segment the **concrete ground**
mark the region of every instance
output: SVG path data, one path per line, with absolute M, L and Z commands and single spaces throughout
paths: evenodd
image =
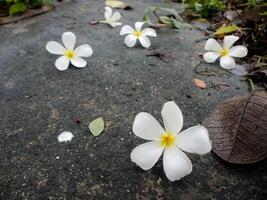
M 201 122 L 213 109 L 217 103 L 229 97 L 248 94 L 248 86 L 244 79 L 230 74 L 215 64 L 211 65 L 203 63 L 199 65 L 198 70 L 208 71 L 211 76 L 199 75 L 192 70 L 200 61 L 198 54 L 203 53 L 203 45 L 194 41 L 203 38 L 203 34 L 195 29 L 178 33 L 173 30 L 159 30 L 157 39 L 152 39 L 153 48 L 160 49 L 172 55 L 167 64 L 156 57 L 146 57 L 151 51 L 138 47 L 130 49 L 123 44 L 124 37 L 119 36 L 120 28 L 113 29 L 105 25 L 88 25 L 91 20 L 103 18 L 104 0 L 81 0 L 58 4 L 56 11 L 13 24 L 0 27 L 0 114 L 1 123 L 0 134 L 0 199 L 145 199 L 239 199 L 253 199 L 258 200 L 266 198 L 267 190 L 266 161 L 247 166 L 230 165 L 221 161 L 213 152 L 202 156 L 190 155 L 194 171 L 188 176 L 177 182 L 170 182 L 164 175 L 161 160 L 151 171 L 143 171 L 130 161 L 130 152 L 136 146 L 144 142 L 133 135 L 131 128 L 135 115 L 142 111 L 149 112 L 161 121 L 160 112 L 163 104 L 170 99 L 176 101 L 183 111 L 186 128 Z M 94 48 L 94 56 L 88 59 L 88 66 L 83 69 L 70 68 L 63 73 L 54 68 L 54 62 L 57 57 L 48 53 L 45 48 L 46 43 L 51 40 L 61 41 L 61 34 L 66 31 L 72 31 L 77 34 L 78 44 L 88 43 Z M 122 23 L 132 25 L 141 18 L 147 5 L 162 5 L 163 0 L 151 0 L 133 1 L 127 0 L 134 9 L 133 11 L 122 11 Z M 88 132 L 88 122 L 100 116 L 105 119 L 106 127 L 102 135 L 96 138 Z M 68 144 L 57 143 L 57 137 L 64 130 L 74 133 L 74 140 Z M 207 84 L 207 88 L 202 90 L 194 85 L 193 78 L 203 79 Z

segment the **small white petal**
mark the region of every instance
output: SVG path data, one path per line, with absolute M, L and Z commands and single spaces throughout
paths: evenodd
M 125 25 L 121 28 L 120 35 L 131 34 L 135 31 L 133 28 L 128 25 Z
M 222 50 L 221 46 L 215 39 L 211 38 L 209 39 L 208 39 L 205 46 L 205 50 L 218 52 Z
M 220 59 L 220 66 L 225 69 L 233 69 L 235 66 L 235 61 L 232 57 L 228 56 L 222 56 Z
M 146 22 L 136 22 L 135 25 L 135 30 L 137 31 L 141 31 L 142 27 Z
M 247 56 L 248 52 L 248 51 L 247 47 L 240 45 L 239 45 L 232 47 L 229 51 L 229 55 L 233 57 L 236 57 L 241 58 Z
M 105 7 L 105 14 L 104 15 L 106 20 L 110 20 L 112 16 L 112 9 L 109 7 Z
M 148 48 L 150 47 L 151 43 L 148 37 L 144 36 L 139 37 L 138 39 L 143 47 Z
M 82 68 L 86 66 L 87 64 L 87 62 L 82 58 L 78 56 L 74 56 L 73 60 L 72 58 L 71 60 L 71 64 L 76 67 L 78 68 Z
M 138 166 L 145 170 L 148 170 L 152 168 L 158 160 L 160 157 L 164 149 L 160 144 L 160 142 L 156 141 L 151 141 L 138 146 L 132 150 L 131 155 L 130 155 L 132 162 L 136 163 Z
M 109 25 L 113 27 L 120 26 L 123 24 L 121 22 L 112 22 L 108 24 L 111 24 Z
M 208 52 L 203 55 L 204 60 L 208 63 L 212 63 L 216 61 L 216 59 L 221 55 L 219 53 L 215 52 Z
M 56 60 L 55 65 L 58 70 L 63 71 L 67 69 L 68 69 L 69 63 L 70 61 L 69 60 L 66 56 L 62 56 L 60 57 Z
M 149 140 L 160 140 L 160 136 L 165 132 L 164 130 L 157 120 L 151 115 L 149 113 L 141 112 L 135 118 L 133 125 L 133 133 L 137 136 L 144 139 Z
M 176 147 L 171 147 L 173 148 L 165 148 L 163 158 L 163 163 L 164 171 L 167 177 L 170 181 L 174 181 L 178 180 L 191 173 L 192 169 L 192 165 L 191 162 L 187 156 L 180 150 Z
M 134 35 L 130 34 L 125 37 L 125 41 L 124 41 L 127 46 L 129 47 L 133 47 L 136 43 L 137 39 Z
M 90 57 L 93 53 L 93 51 L 90 45 L 85 44 L 83 45 L 82 45 L 76 48 L 74 52 L 74 54 L 80 57 Z
M 154 29 L 150 28 L 146 28 L 142 30 L 142 35 L 147 36 L 157 37 L 156 31 Z
M 182 150 L 190 153 L 205 154 L 211 151 L 212 145 L 211 147 L 211 142 L 209 138 L 208 130 L 204 127 L 199 125 L 195 126 L 194 126 L 183 131 L 176 137 L 176 144 L 178 148 L 182 149 Z
M 70 142 L 74 136 L 73 135 L 71 132 L 65 131 L 63 132 L 59 135 L 58 135 L 57 139 L 59 140 L 57 141 L 61 143 L 62 142 Z
M 117 21 L 121 18 L 121 14 L 119 12 L 115 12 L 111 18 L 110 20 L 113 22 Z
M 64 54 L 66 50 L 60 43 L 53 41 L 51 41 L 47 43 L 46 48 L 49 53 L 59 55 L 64 55 Z
M 234 43 L 239 39 L 239 37 L 231 35 L 227 36 L 225 36 L 223 42 L 223 47 L 227 49 L 231 48 Z
M 180 109 L 176 103 L 172 101 L 169 101 L 163 105 L 162 112 L 161 112 L 166 132 L 170 131 L 174 133 L 174 134 L 178 134 L 182 128 L 183 124 L 183 117 L 182 113 Z
M 70 32 L 66 32 L 62 34 L 62 39 L 64 46 L 65 44 L 66 49 L 71 50 L 73 50 L 76 42 L 76 37 L 74 33 Z

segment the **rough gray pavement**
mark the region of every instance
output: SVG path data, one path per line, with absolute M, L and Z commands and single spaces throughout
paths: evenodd
M 216 76 L 202 76 L 192 71 L 200 60 L 198 54 L 203 53 L 203 44 L 195 43 L 196 40 L 203 38 L 203 34 L 197 30 L 185 31 L 179 33 L 172 30 L 159 30 L 157 39 L 152 39 L 153 48 L 159 48 L 172 54 L 173 59 L 166 63 L 155 57 L 146 57 L 151 51 L 138 47 L 130 49 L 123 44 L 124 37 L 119 36 L 120 28 L 113 29 L 105 25 L 88 25 L 91 20 L 103 18 L 104 8 L 104 0 L 81 0 L 58 4 L 56 11 L 12 24 L 0 27 L 0 114 L 1 123 L 0 132 L 0 199 L 161 199 L 240 199 L 265 199 L 267 180 L 266 171 L 267 161 L 248 166 L 230 165 L 222 161 L 213 153 L 201 156 L 190 154 L 194 171 L 188 176 L 177 182 L 169 182 L 163 172 L 162 161 L 158 162 L 152 170 L 143 171 L 130 161 L 130 152 L 137 145 L 146 142 L 133 135 L 131 128 L 135 115 L 142 111 L 149 112 L 161 121 L 160 112 L 163 104 L 169 100 L 174 100 L 182 109 L 185 120 L 184 129 L 202 122 L 217 103 L 229 97 L 248 94 L 248 85 L 242 78 L 232 75 L 221 69 L 218 65 L 200 64 L 198 70 L 211 71 Z M 66 31 L 76 32 L 78 44 L 88 43 L 94 48 L 94 55 L 88 60 L 88 66 L 83 69 L 70 68 L 64 72 L 59 71 L 53 66 L 57 56 L 51 55 L 45 49 L 46 43 L 51 40 L 61 41 L 61 34 Z M 155 0 L 128 1 L 135 10 L 131 11 L 122 11 L 122 23 L 132 25 L 141 18 L 147 5 L 161 5 L 163 1 Z M 106 127 L 102 135 L 95 139 L 88 131 L 88 122 L 100 116 L 105 119 Z M 69 144 L 57 143 L 57 136 L 64 130 L 74 133 L 74 140 Z M 194 85 L 193 78 L 203 79 L 207 84 L 207 89 L 201 90 Z

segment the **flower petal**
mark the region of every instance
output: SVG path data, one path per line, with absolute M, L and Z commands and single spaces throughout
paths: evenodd
M 121 28 L 120 35 L 131 34 L 135 31 L 133 28 L 128 25 L 125 25 Z
M 112 9 L 109 7 L 105 7 L 105 14 L 104 15 L 106 20 L 110 20 L 112 16 Z
M 55 65 L 58 70 L 63 71 L 67 69 L 68 69 L 69 63 L 70 61 L 69 60 L 66 56 L 62 56 L 60 57 L 56 60 Z
M 144 112 L 142 112 L 137 115 L 136 116 L 133 125 L 133 133 L 137 136 L 144 139 L 149 140 L 160 140 L 160 136 L 165 132 L 161 125 L 159 123 L 153 116 L 148 113 Z
M 204 154 L 205 154 L 211 151 L 212 145 L 211 147 L 211 142 L 209 138 L 208 130 L 204 127 L 199 125 L 195 126 L 194 126 L 183 131 L 176 137 L 176 143 L 177 147 L 184 151 L 191 153 Z
M 121 14 L 119 12 L 115 12 L 111 18 L 112 23 L 113 22 L 117 21 L 121 18 Z
M 74 33 L 70 32 L 66 32 L 62 34 L 62 39 L 63 43 L 65 46 L 67 50 L 73 50 L 76 42 L 76 37 Z
M 247 47 L 246 47 L 242 45 L 238 45 L 233 47 L 229 50 L 229 55 L 233 57 L 237 57 L 241 58 L 247 56 L 248 52 L 248 51 Z
M 212 63 L 216 61 L 216 59 L 221 55 L 219 53 L 215 52 L 208 52 L 203 55 L 204 60 L 208 63 Z
M 148 170 L 152 168 L 158 160 L 160 157 L 164 149 L 160 144 L 160 142 L 156 141 L 151 141 L 138 146 L 132 150 L 131 155 L 130 155 L 132 162 L 136 163 L 138 166 L 145 170 Z
M 232 46 L 239 38 L 239 37 L 232 35 L 228 35 L 230 36 L 225 36 L 223 42 L 223 47 L 228 49 L 232 47 Z
M 187 156 L 180 150 L 176 147 L 171 147 L 173 148 L 165 148 L 163 158 L 163 163 L 164 171 L 167 177 L 170 181 L 173 181 L 178 180 L 191 173 L 192 169 L 192 165 L 191 162 Z
M 222 56 L 220 59 L 220 66 L 225 69 L 233 69 L 235 66 L 235 61 L 232 57 L 228 56 Z
M 178 134 L 182 128 L 183 124 L 183 116 L 181 111 L 177 104 L 173 101 L 169 101 L 163 105 L 162 112 L 161 112 L 166 132 L 170 131 L 176 134 Z
M 120 22 L 112 22 L 108 24 L 113 27 L 120 26 L 123 24 Z
M 154 29 L 150 28 L 147 28 L 143 29 L 141 33 L 143 34 L 141 35 L 148 36 L 157 37 L 156 31 Z
M 141 31 L 142 27 L 146 22 L 136 22 L 135 25 L 135 30 L 137 31 Z
M 80 57 L 90 57 L 93 53 L 93 51 L 90 45 L 85 44 L 83 45 L 82 45 L 76 48 L 74 52 L 74 54 Z
M 46 48 L 49 53 L 59 55 L 64 55 L 64 54 L 66 50 L 60 43 L 53 41 L 51 41 L 47 43 Z
M 208 39 L 205 45 L 205 50 L 218 52 L 222 50 L 221 46 L 215 39 L 211 38 L 209 39 Z
M 150 47 L 151 43 L 148 37 L 144 36 L 139 37 L 138 39 L 143 47 L 148 48 Z
M 83 58 L 76 56 L 72 59 L 71 60 L 72 65 L 78 68 L 82 68 L 86 66 L 87 64 L 87 63 Z
M 134 35 L 130 34 L 125 37 L 125 41 L 124 41 L 127 46 L 129 47 L 133 47 L 136 43 L 137 39 Z

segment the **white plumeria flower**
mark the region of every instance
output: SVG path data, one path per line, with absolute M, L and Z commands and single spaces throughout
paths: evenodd
M 223 41 L 223 45 L 221 46 L 216 40 L 212 38 L 208 39 L 205 46 L 205 50 L 206 50 L 210 51 L 206 53 L 202 56 L 207 63 L 211 63 L 215 62 L 220 56 L 220 66 L 225 69 L 233 69 L 235 66 L 235 61 L 232 57 L 241 58 L 246 56 L 248 52 L 247 47 L 243 46 L 244 45 L 239 45 L 232 47 L 235 42 L 239 39 L 239 37 L 231 35 L 229 36 L 225 36 Z
M 120 32 L 120 35 L 127 35 L 125 39 L 125 44 L 129 47 L 133 47 L 136 43 L 137 40 L 140 40 L 139 41 L 143 47 L 148 48 L 150 47 L 151 43 L 148 37 L 146 36 L 157 37 L 156 31 L 154 29 L 150 28 L 146 28 L 142 30 L 142 26 L 146 23 L 144 22 L 136 22 L 135 25 L 135 29 L 134 29 L 128 25 L 123 26 Z
M 122 24 L 123 23 L 117 21 L 120 20 L 121 16 L 122 15 L 118 12 L 115 12 L 114 15 L 112 9 L 109 7 L 105 7 L 105 12 L 104 17 L 105 15 L 105 20 L 99 22 L 102 23 L 107 24 L 111 26 L 112 27 L 121 26 Z
M 76 41 L 76 37 L 74 33 L 70 32 L 66 32 L 62 34 L 62 41 L 65 47 L 64 47 L 59 43 L 55 41 L 51 41 L 47 43 L 46 48 L 48 52 L 52 54 L 61 55 L 56 61 L 55 64 L 56 68 L 61 71 L 67 70 L 70 63 L 74 66 L 78 68 L 82 68 L 86 66 L 87 62 L 82 58 L 80 57 L 90 57 L 93 53 L 93 51 L 90 45 L 86 44 L 84 44 L 74 49 Z
M 138 146 L 131 152 L 131 160 L 143 169 L 148 170 L 152 168 L 159 159 L 163 152 L 163 165 L 166 176 L 171 181 L 178 180 L 192 172 L 192 163 L 183 151 L 189 152 L 190 153 L 205 154 L 211 151 L 211 142 L 206 128 L 200 125 L 194 126 L 185 130 L 180 133 L 183 125 L 183 116 L 178 106 L 172 101 L 171 101 L 164 104 L 161 112 L 165 128 L 165 130 L 154 117 L 148 113 L 143 112 L 138 114 L 135 119 L 133 125 L 133 131 L 136 136 L 151 141 Z

